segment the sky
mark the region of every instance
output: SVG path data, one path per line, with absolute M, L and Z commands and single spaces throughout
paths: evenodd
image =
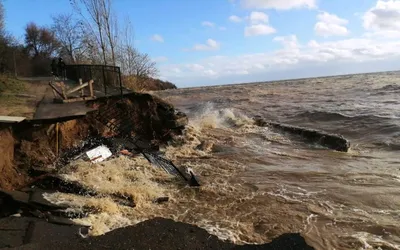
M 310 77 L 392 70 L 400 70 L 400 0 L 114 0 L 114 9 L 121 21 L 128 17 L 134 27 L 135 45 L 141 52 L 148 53 L 157 64 L 160 78 L 174 83 L 179 87 L 187 87 Z M 69 0 L 4 0 L 7 30 L 23 41 L 24 26 L 32 21 L 40 25 L 51 25 L 51 16 L 61 13 L 72 13 L 73 9 Z

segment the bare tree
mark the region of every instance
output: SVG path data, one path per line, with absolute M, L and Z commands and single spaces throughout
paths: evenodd
M 39 27 L 34 23 L 29 23 L 25 29 L 25 41 L 27 49 L 29 50 L 33 57 L 41 56 L 47 58 L 52 57 L 53 53 L 57 51 L 59 47 L 59 44 L 53 32 L 45 27 Z
M 118 19 L 113 11 L 112 6 L 112 0 L 74 0 L 74 4 L 76 8 L 79 12 L 85 21 L 87 28 L 95 35 L 96 39 L 101 51 L 104 65 L 109 63 L 116 67 L 117 59 L 118 35 L 119 31 Z M 83 9 L 79 7 L 83 5 Z
M 133 65 L 134 75 L 135 75 L 139 77 L 153 77 L 157 75 L 158 71 L 156 67 L 156 62 L 152 61 L 148 54 L 142 53 L 137 52 L 137 55 L 133 63 L 134 67 Z
M 67 61 L 74 63 L 80 62 L 84 57 L 84 55 L 88 49 L 85 37 L 85 33 L 83 29 L 83 23 L 79 20 L 75 19 L 72 14 L 61 14 L 53 17 L 53 21 L 52 30 L 60 44 L 61 48 L 60 54 L 67 57 Z
M 4 34 L 3 33 L 5 28 L 4 13 L 4 9 L 3 5 L 2 0 L 0 0 L 0 36 Z
M 158 72 L 156 67 L 156 63 L 146 54 L 141 53 L 135 48 L 134 43 L 133 27 L 129 19 L 127 19 L 124 27 L 119 35 L 120 39 L 118 54 L 118 62 L 124 75 L 130 76 L 134 76 L 138 78 L 143 78 L 151 76 L 156 76 Z
M 107 37 L 107 42 L 110 49 L 111 55 L 112 65 L 115 66 L 116 64 L 116 56 L 115 52 L 117 44 L 118 24 L 117 19 L 112 11 L 112 4 L 111 0 L 100 0 L 101 6 L 102 4 L 101 12 L 103 20 L 105 33 Z
M 139 78 L 153 77 L 157 75 L 158 71 L 155 62 L 150 59 L 149 54 L 141 53 L 131 45 L 126 45 L 121 48 L 119 52 L 120 56 L 119 55 L 120 66 L 123 74 L 129 76 L 135 76 Z

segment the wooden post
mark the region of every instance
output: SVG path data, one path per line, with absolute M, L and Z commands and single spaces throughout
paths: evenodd
M 59 125 L 57 121 L 55 129 L 56 131 L 55 130 L 56 136 L 56 154 L 57 158 L 59 154 L 59 137 L 58 139 L 59 135 L 58 137 L 59 129 Z
M 81 97 L 85 96 L 84 95 L 84 90 L 82 87 L 81 92 Z M 79 84 L 82 85 L 83 83 L 82 84 L 82 80 L 80 77 L 79 82 Z
M 64 99 L 67 100 L 68 99 L 65 91 L 65 87 L 63 82 L 61 82 L 60 87 L 61 85 L 62 94 Z
M 95 81 L 91 80 L 89 82 L 90 96 L 93 97 L 94 97 L 93 84 L 93 82 Z

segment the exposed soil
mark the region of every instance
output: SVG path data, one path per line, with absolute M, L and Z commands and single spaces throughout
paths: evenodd
M 99 99 L 86 104 L 95 107 L 99 110 L 84 117 L 78 119 L 60 122 L 57 127 L 55 123 L 45 124 L 37 124 L 33 121 L 27 121 L 0 131 L 0 148 L 3 153 L 0 157 L 0 168 L 5 174 L 0 177 L 0 188 L 11 190 L 19 187 L 28 181 L 32 171 L 36 169 L 49 170 L 54 169 L 57 158 L 65 151 L 71 148 L 79 146 L 82 141 L 90 137 L 102 136 L 107 137 L 119 135 L 140 136 L 156 144 L 164 143 L 170 138 L 172 133 L 180 133 L 183 127 L 176 127 L 180 125 L 173 122 L 176 117 L 174 107 L 148 94 L 133 94 L 126 95 L 122 100 L 120 97 Z M 116 124 L 112 130 L 108 124 L 112 123 Z M 58 153 L 57 150 L 57 137 L 58 139 Z
M 0 178 L 0 189 L 12 189 L 21 186 L 25 181 L 25 176 L 17 172 L 17 170 L 14 166 L 14 145 L 15 141 L 13 137 L 11 129 L 7 127 L 1 128 L 0 126 L 0 173 L 1 171 Z

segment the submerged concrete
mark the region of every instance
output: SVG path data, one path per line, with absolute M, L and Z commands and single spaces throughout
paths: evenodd
M 254 119 L 256 125 L 264 127 L 271 127 L 275 129 L 295 135 L 300 136 L 309 142 L 318 144 L 325 147 L 338 151 L 344 152 L 348 152 L 350 146 L 350 142 L 342 136 L 340 135 L 327 133 L 323 131 L 319 131 L 317 130 L 300 127 L 267 121 L 259 116 L 255 116 Z

